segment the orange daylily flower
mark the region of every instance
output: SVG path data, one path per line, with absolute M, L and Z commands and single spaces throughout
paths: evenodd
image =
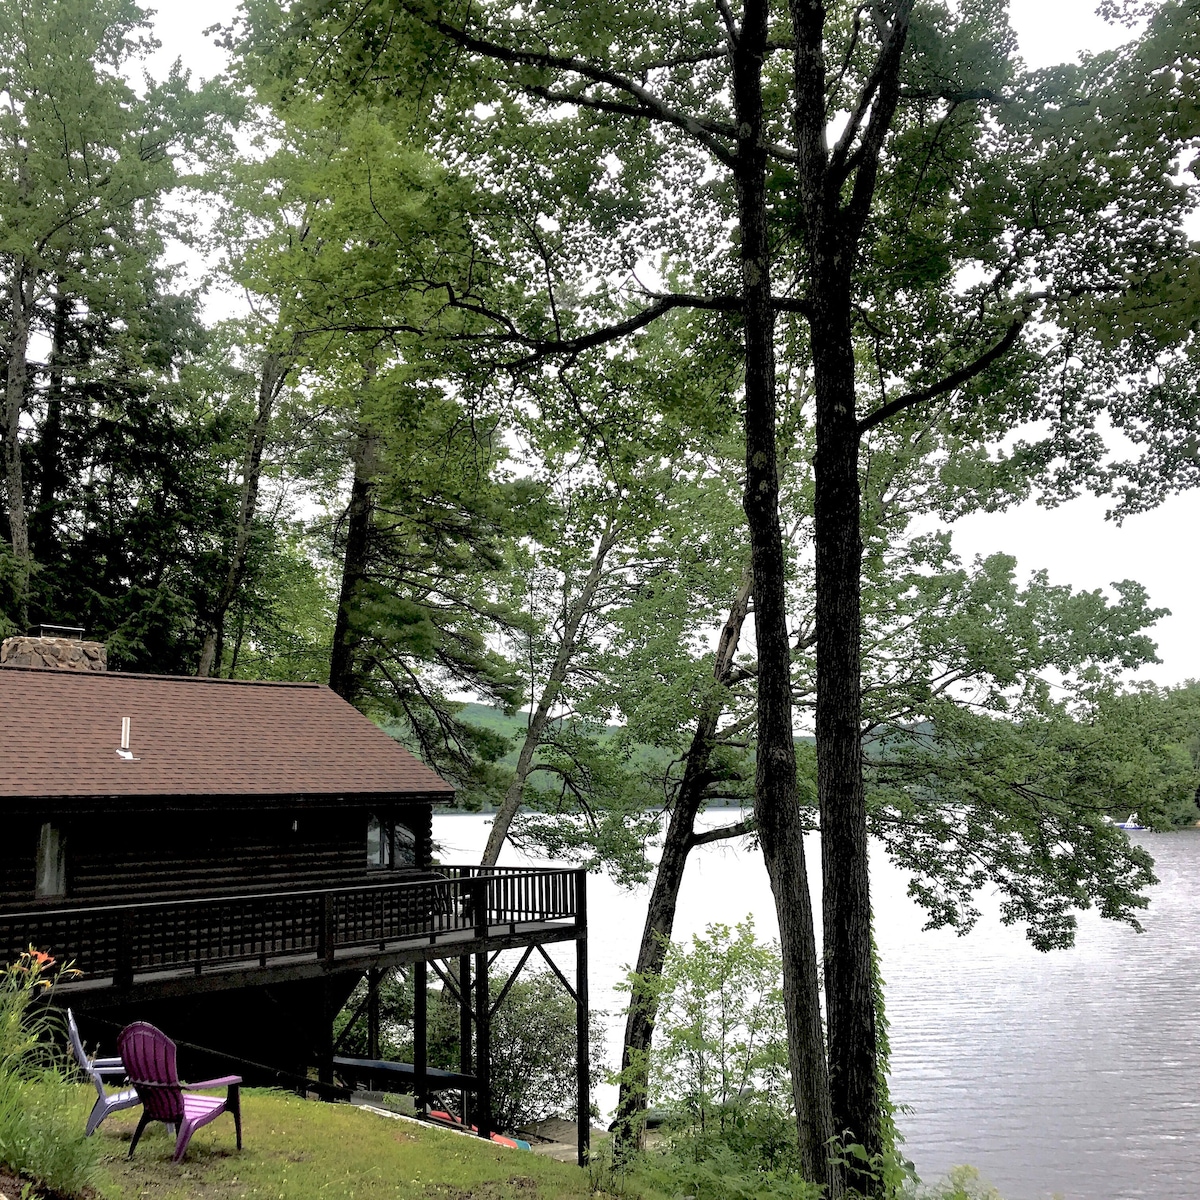
M 49 966 L 55 963 L 55 958 L 47 953 L 38 950 L 30 949 L 29 956 L 39 968 Z

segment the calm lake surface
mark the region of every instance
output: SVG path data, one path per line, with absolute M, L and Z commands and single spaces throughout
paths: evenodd
M 1074 950 L 1039 954 L 1018 929 L 1003 927 L 992 909 L 964 939 L 948 931 L 922 932 L 923 914 L 905 893 L 907 881 L 880 852 L 873 860 L 873 897 L 893 1046 L 892 1096 L 913 1111 L 900 1119 L 907 1150 L 922 1177 L 932 1181 L 956 1163 L 972 1163 L 1010 1200 L 1193 1200 L 1200 1195 L 1200 840 L 1199 830 L 1166 835 L 1134 834 L 1154 857 L 1161 882 L 1153 891 L 1142 935 L 1084 912 Z M 694 852 L 682 896 L 675 938 L 687 937 L 715 921 L 732 924 L 752 914 L 761 938 L 776 936 L 773 906 L 760 857 L 753 852 L 714 845 Z M 594 1008 L 609 1010 L 609 1066 L 619 1058 L 621 996 L 612 989 L 638 951 L 646 892 L 621 890 L 604 877 L 589 879 L 590 979 Z M 457 815 L 435 817 L 434 832 L 447 862 L 476 861 L 486 840 L 489 817 Z M 711 826 L 738 818 L 735 809 L 705 816 Z M 612 1108 L 616 1090 L 605 1087 L 598 1098 L 602 1108 Z M 810 868 L 818 862 L 815 844 L 809 852 Z M 522 862 L 511 850 L 503 862 Z

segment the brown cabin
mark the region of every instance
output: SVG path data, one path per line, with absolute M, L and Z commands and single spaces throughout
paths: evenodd
M 430 868 L 432 805 L 452 803 L 454 789 L 326 687 L 304 683 L 257 683 L 12 666 L 0 671 L 0 802 L 4 809 L 6 853 L 0 860 L 0 904 L 5 908 L 173 900 L 257 890 L 350 886 Z
M 107 672 L 103 646 L 71 638 L 14 638 L 0 646 L 0 952 L 7 962 L 32 944 L 84 972 L 60 989 L 60 1000 L 93 1017 L 97 1036 L 136 1017 L 155 1021 L 180 1041 L 242 1063 L 242 1074 L 268 1083 L 307 1077 L 311 1066 L 330 1084 L 337 1058 L 332 1019 L 365 974 L 374 997 L 382 969 L 412 963 L 422 997 L 428 964 L 460 998 L 465 1031 L 474 1028 L 475 1072 L 466 1038 L 462 1079 L 470 1077 L 480 1129 L 489 1125 L 487 967 L 496 950 L 568 940 L 578 943 L 580 1033 L 587 1029 L 584 882 L 582 871 L 455 867 L 433 863 L 432 806 L 452 803 L 454 789 L 355 709 L 322 684 L 234 681 Z M 424 1100 L 424 1012 L 418 1000 L 416 1092 Z M 581 1080 L 586 1066 L 586 1036 L 581 1038 Z

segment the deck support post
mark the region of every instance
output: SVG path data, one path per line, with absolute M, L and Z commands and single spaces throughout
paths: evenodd
M 367 978 L 367 1020 L 368 1058 L 380 1058 L 380 979 L 381 973 L 378 968 L 369 968 Z
M 465 955 L 458 959 L 458 979 L 460 1006 L 460 1027 L 459 1031 L 460 1047 L 459 1069 L 461 1074 L 469 1077 L 472 1073 L 472 1047 L 471 968 L 470 957 Z M 464 1088 L 462 1094 L 462 1109 L 461 1113 L 464 1125 L 470 1126 L 471 1120 L 468 1110 L 469 1104 L 469 1090 Z
M 491 1014 L 490 1007 L 488 953 L 480 953 L 475 956 L 475 979 L 476 1069 L 477 1086 L 475 1124 L 481 1137 L 490 1138 L 492 1131 L 492 1115 L 490 1037 Z
M 422 957 L 413 964 L 414 1000 L 414 1100 L 418 1113 L 424 1117 L 428 1110 L 428 1001 L 427 962 Z
M 334 1022 L 340 1006 L 335 998 L 333 981 L 326 977 L 321 983 L 321 1015 L 319 1028 L 320 1044 L 318 1056 L 318 1078 L 321 1084 L 333 1085 L 333 1061 L 335 1049 Z
M 590 1154 L 590 1063 L 586 883 L 586 870 L 576 871 L 576 986 L 575 990 L 577 1035 L 577 1097 L 578 1163 L 581 1168 L 587 1164 Z
M 367 1027 L 368 1057 L 377 1060 L 380 1056 L 380 983 L 381 971 L 377 968 L 369 968 L 367 975 Z M 376 1081 L 373 1077 L 368 1077 L 368 1087 L 374 1089 Z

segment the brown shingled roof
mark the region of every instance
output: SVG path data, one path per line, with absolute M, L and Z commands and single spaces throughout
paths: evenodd
M 374 724 L 324 685 L 264 683 L 116 673 L 76 672 L 38 668 L 3 667 L 0 671 L 0 797 L 295 795 L 403 794 L 422 800 L 451 801 L 454 789 Z M 136 761 L 124 761 L 118 754 L 123 716 L 131 719 L 131 748 Z

